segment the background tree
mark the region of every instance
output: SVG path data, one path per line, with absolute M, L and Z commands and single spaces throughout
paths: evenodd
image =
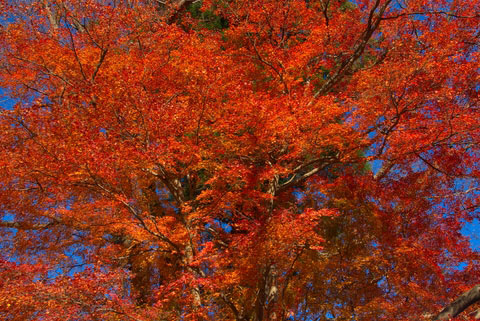
M 477 217 L 479 136 L 478 97 L 478 1 L 355 1 L 313 0 L 115 1 L 1 1 L 0 58 L 0 86 L 14 105 L 0 113 L 0 158 L 1 264 L 0 315 L 7 320 L 51 319 L 120 320 L 413 320 L 432 317 L 453 298 L 475 285 L 479 260 L 460 228 Z

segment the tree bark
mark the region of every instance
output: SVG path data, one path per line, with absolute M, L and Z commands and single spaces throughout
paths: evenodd
M 473 288 L 459 296 L 457 299 L 445 307 L 433 320 L 436 321 L 443 321 L 448 320 L 457 316 L 466 309 L 470 306 L 479 301 L 480 301 L 480 284 L 473 287 Z M 474 319 L 480 319 L 475 314 Z

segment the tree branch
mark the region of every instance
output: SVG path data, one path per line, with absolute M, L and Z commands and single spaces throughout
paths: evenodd
M 4 221 L 0 221 L 0 228 L 12 228 L 22 230 L 43 230 L 48 228 L 57 223 L 54 222 L 46 223 L 42 224 L 40 223 L 20 222 Z
M 457 316 L 466 309 L 475 303 L 480 302 L 480 284 L 473 287 L 473 288 L 468 291 L 462 294 L 454 301 L 445 307 L 432 321 L 444 321 L 449 320 Z M 475 319 L 480 319 L 475 314 Z
M 479 18 L 480 14 L 478 13 L 477 13 L 473 15 L 465 16 L 467 15 L 458 15 L 456 14 L 443 11 L 418 11 L 420 12 L 416 12 L 404 13 L 392 16 L 385 17 L 379 18 L 382 20 L 387 20 L 396 19 L 401 17 L 419 15 L 444 15 L 450 17 L 458 18 L 463 19 L 472 19 Z
M 333 156 L 335 157 L 318 158 L 300 165 L 293 169 L 292 176 L 291 178 L 281 184 L 279 184 L 276 190 L 278 192 L 282 191 L 302 182 L 324 169 L 329 165 L 333 164 L 334 162 L 338 160 L 338 155 Z M 313 166 L 312 170 L 310 168 Z
M 317 98 L 317 97 L 326 93 L 332 89 L 351 69 L 353 65 L 362 55 L 366 47 L 372 36 L 379 26 L 383 15 L 391 1 L 392 0 L 388 0 L 380 7 L 380 0 L 377 0 L 374 5 L 369 14 L 367 26 L 366 27 L 354 48 L 353 52 L 348 59 L 344 61 L 332 77 L 328 79 L 324 85 L 314 93 L 313 98 L 307 105 L 311 105 Z M 375 14 L 378 8 L 378 15 Z

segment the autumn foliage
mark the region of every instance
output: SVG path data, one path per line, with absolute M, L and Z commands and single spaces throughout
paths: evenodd
M 454 298 L 477 283 L 480 275 L 479 257 L 461 231 L 464 224 L 478 218 L 480 165 L 479 62 L 480 1 L 370 0 L 208 0 L 200 1 L 108 0 L 0 0 L 0 86 L 4 95 L 0 117 L 0 320 L 12 320 L 428 320 Z

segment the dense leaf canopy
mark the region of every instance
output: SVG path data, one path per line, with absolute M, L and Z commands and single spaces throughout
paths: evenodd
M 118 0 L 0 0 L 0 86 L 4 94 L 0 118 L 0 318 L 6 320 L 246 320 L 427 320 L 440 311 L 448 302 L 477 283 L 480 275 L 479 258 L 460 229 L 478 217 L 480 164 L 479 63 L 479 0 L 435 0 L 208 0 L 200 1 Z

